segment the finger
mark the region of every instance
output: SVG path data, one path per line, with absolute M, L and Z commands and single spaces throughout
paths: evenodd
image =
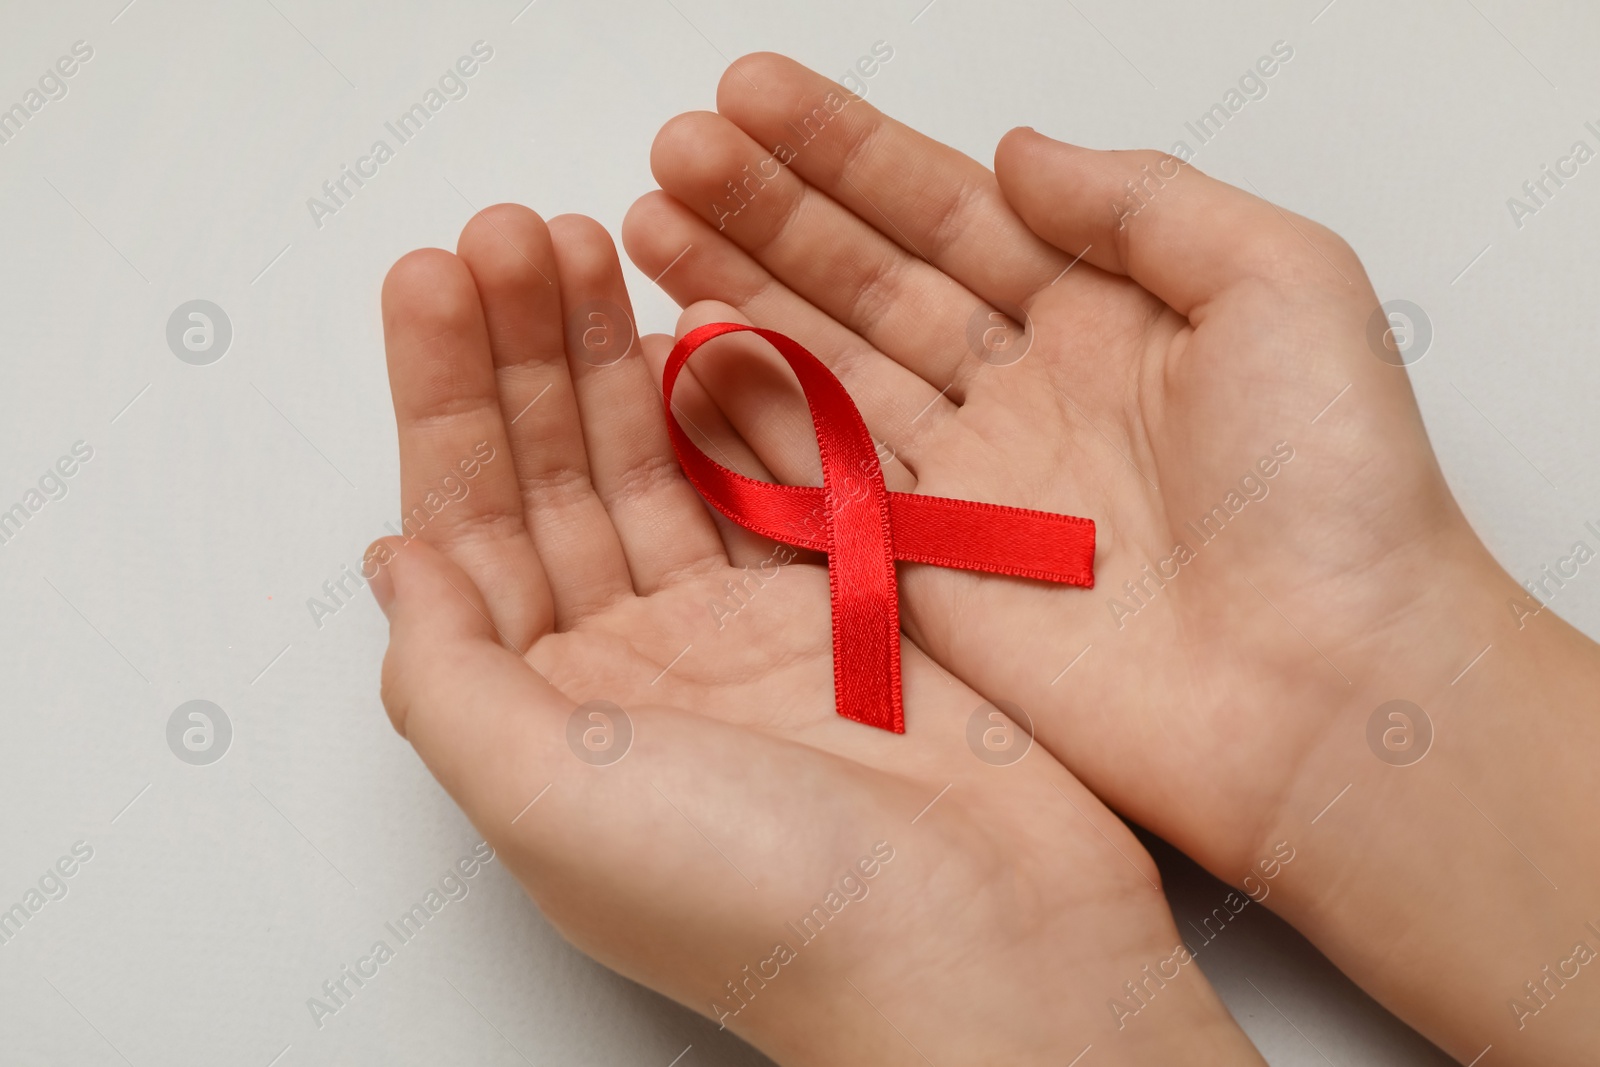
M 1045 239 L 1103 269 L 1130 277 L 1193 321 L 1212 297 L 1250 278 L 1346 288 L 1365 281 L 1360 263 L 1340 238 L 1314 222 L 1285 212 L 1260 198 L 1209 177 L 1171 156 L 1156 151 L 1095 151 L 1057 141 L 1021 127 L 1006 134 L 996 149 L 996 169 L 1002 191 L 1028 225 Z
M 980 365 L 967 341 L 968 323 L 991 308 L 940 270 L 910 253 L 792 173 L 735 124 L 717 114 L 691 111 L 666 123 L 651 149 L 651 169 L 662 188 L 736 243 L 789 288 L 918 375 L 958 403 L 964 398 L 967 381 Z
M 548 766 L 556 761 L 548 738 L 574 704 L 546 682 L 520 656 L 500 646 L 482 592 L 464 571 L 428 544 L 386 537 L 373 545 L 368 554 L 379 563 L 371 588 L 390 621 L 390 640 L 382 671 L 382 699 L 394 728 L 409 741 L 443 786 L 469 813 L 514 812 L 549 775 Z
M 550 586 L 524 522 L 516 475 L 504 427 L 483 310 L 470 272 L 460 259 L 440 249 L 422 249 L 402 257 L 386 275 L 382 297 L 387 360 L 398 430 L 401 476 L 402 529 L 408 538 L 420 537 L 437 545 L 488 593 L 488 612 L 507 641 L 520 651 L 552 625 Z
M 572 374 L 593 484 L 617 531 L 636 593 L 647 596 L 675 578 L 726 566 L 727 558 L 719 535 L 698 495 L 682 474 L 669 442 L 662 415 L 661 396 L 640 349 L 632 310 L 613 242 L 600 223 L 580 215 L 563 215 L 550 223 L 566 318 L 568 365 Z
M 852 396 L 874 436 L 888 442 L 914 472 L 918 454 L 958 409 L 942 393 L 915 374 L 886 357 L 849 330 L 788 289 L 738 247 L 666 193 L 649 193 L 634 204 L 624 222 L 623 241 L 635 263 L 684 307 L 702 300 L 726 301 L 750 322 L 787 334 L 811 351 L 840 379 Z
M 567 630 L 580 618 L 632 591 L 627 563 L 611 519 L 592 486 L 577 403 L 567 363 L 558 270 L 547 226 L 528 208 L 506 204 L 476 214 L 461 235 L 460 252 L 476 279 L 483 298 L 497 373 L 501 380 L 512 455 L 521 489 L 524 520 L 548 577 L 556 627 Z
M 718 110 L 764 146 L 786 146 L 787 167 L 903 247 L 932 264 L 996 307 L 1013 309 L 1059 274 L 1071 258 L 1030 232 L 1002 196 L 993 174 L 978 162 L 894 120 L 830 80 L 784 56 L 762 52 L 742 59 L 723 76 L 718 89 Z M 761 88 L 753 90 L 740 71 Z

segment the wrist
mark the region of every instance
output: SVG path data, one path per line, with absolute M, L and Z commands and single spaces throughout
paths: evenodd
M 940 944 L 925 932 L 908 939 L 876 930 L 822 946 L 797 970 L 783 1001 L 756 999 L 754 1009 L 730 1021 L 730 1027 L 784 1065 L 844 1067 L 936 1063 L 1072 1064 L 1136 1065 L 1179 1062 L 1200 1067 L 1238 1067 L 1262 1062 L 1192 957 L 1179 951 L 1184 943 L 1158 890 L 1143 884 L 1109 895 L 1064 883 L 1046 897 L 1017 883 L 1017 870 L 1004 870 L 969 885 L 928 913 L 945 918 L 916 923 L 923 932 L 953 923 L 972 934 Z M 946 870 L 933 892 L 903 903 L 902 911 L 927 905 L 961 880 Z M 917 859 L 908 848 L 901 859 Z
M 1493 1044 L 1502 1062 L 1576 1063 L 1592 1034 L 1578 1033 L 1600 1008 L 1600 969 L 1571 964 L 1578 942 L 1600 953 L 1600 893 L 1592 814 L 1600 805 L 1596 771 L 1600 764 L 1600 660 L 1595 645 L 1530 597 L 1473 542 L 1455 547 L 1424 572 L 1430 579 L 1355 658 L 1351 684 L 1325 715 L 1329 726 L 1291 780 L 1269 842 L 1290 841 L 1298 856 L 1268 901 L 1381 1001 L 1466 1062 Z M 1544 968 L 1563 966 L 1576 977 L 1548 979 Z
M 872 1002 L 867 1003 L 864 984 L 882 976 L 875 967 L 856 968 L 851 980 L 859 987 L 809 991 L 816 1003 L 832 1005 L 807 1017 L 732 1026 L 740 1035 L 787 1067 L 878 1067 L 889 1064 L 1000 1063 L 1022 1067 L 1058 1067 L 1079 1062 L 1136 1067 L 1152 1063 L 1182 1063 L 1195 1067 L 1246 1067 L 1264 1062 L 1191 958 L 1173 979 L 1158 980 L 1153 971 L 1182 941 L 1174 931 L 1171 946 L 1118 961 L 1100 960 L 1074 968 L 1070 976 L 1060 974 L 1063 952 L 1045 953 L 1029 967 L 1016 958 L 984 978 L 971 972 L 986 969 L 980 960 L 965 959 L 965 974 L 937 982 L 947 991 L 961 994 L 953 999 L 923 983 L 908 982 L 898 989 L 873 988 Z M 1091 1009 L 1085 1014 L 1066 1009 L 1074 1001 Z M 903 983 L 910 976 L 889 967 Z

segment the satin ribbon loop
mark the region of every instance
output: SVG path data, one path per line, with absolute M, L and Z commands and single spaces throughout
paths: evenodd
M 662 388 L 670 440 L 686 477 L 709 503 L 732 521 L 774 541 L 825 552 L 829 561 L 836 710 L 840 716 L 897 733 L 904 733 L 895 561 L 901 560 L 1092 587 L 1095 529 L 1092 520 L 1024 509 L 886 490 L 875 443 L 848 392 L 820 360 L 784 333 L 727 322 L 703 325 L 680 338 L 666 361 Z M 769 341 L 796 374 L 807 401 L 818 440 L 823 474 L 822 487 L 776 485 L 745 477 L 714 462 L 691 441 L 672 413 L 671 396 L 678 376 L 695 349 L 718 336 L 747 331 Z

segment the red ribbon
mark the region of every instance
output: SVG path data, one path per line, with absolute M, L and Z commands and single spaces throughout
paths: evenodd
M 1092 587 L 1095 529 L 1092 520 L 1024 509 L 886 490 L 875 445 L 849 393 L 824 364 L 798 343 L 777 331 L 724 322 L 702 325 L 679 340 L 668 357 L 663 373 L 663 394 L 670 437 L 683 472 L 704 498 L 732 521 L 770 539 L 829 554 L 836 709 L 842 717 L 903 734 L 896 559 Z M 748 478 L 713 462 L 689 438 L 672 415 L 671 398 L 677 377 L 693 352 L 712 338 L 735 332 L 752 332 L 771 343 L 794 371 L 806 397 L 818 439 L 823 475 L 823 487 L 777 485 Z

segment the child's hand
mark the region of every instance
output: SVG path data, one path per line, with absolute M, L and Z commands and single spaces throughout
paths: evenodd
M 1114 209 L 1156 153 L 1089 153 L 1019 130 L 1002 142 L 997 161 L 1016 210 L 988 170 L 856 101 L 831 115 L 822 101 L 838 87 L 782 57 L 751 57 L 740 64 L 759 92 L 734 73 L 722 79 L 719 114 L 688 113 L 663 128 L 651 158 L 663 189 L 635 205 L 623 234 L 641 269 L 652 276 L 685 251 L 660 282 L 682 305 L 727 300 L 689 310 L 683 327 L 734 315 L 793 335 L 841 374 L 874 434 L 895 453 L 890 487 L 1087 516 L 1099 524 L 1094 592 L 931 567 L 903 565 L 904 623 L 922 647 L 974 687 L 1040 717 L 1041 736 L 1115 806 L 1221 871 L 1244 869 L 1263 852 L 1289 779 L 1368 653 L 1421 610 L 1408 574 L 1457 549 L 1456 511 L 1431 459 L 1404 372 L 1383 364 L 1365 346 L 1363 329 L 1377 302 L 1356 258 L 1329 232 L 1186 168 L 1121 230 Z M 690 368 L 764 464 L 784 481 L 815 481 L 817 466 L 805 407 L 776 357 L 722 359 L 713 346 Z M 983 333 L 1004 320 L 996 309 L 1030 318 L 1032 333 L 983 360 Z M 726 181 L 775 173 L 734 215 Z M 814 112 L 826 119 L 814 141 L 799 143 L 797 116 Z M 760 166 L 775 141 L 794 145 L 788 167 Z M 1284 714 L 1312 698 L 1319 714 Z M 764 347 L 742 335 L 724 346 Z M 1067 250 L 1043 241 L 1024 218 Z
M 392 622 L 382 692 L 391 718 L 556 925 L 575 944 L 611 967 L 725 1023 L 786 1063 L 856 1063 L 1066 1063 L 1092 1043 L 1096 1063 L 1259 1063 L 1195 967 L 1174 956 L 1179 942 L 1148 857 L 1124 826 L 1042 749 L 1006 767 L 982 762 L 968 746 L 969 720 L 984 701 L 909 646 L 903 655 L 909 733 L 900 737 L 838 718 L 833 709 L 828 581 L 824 568 L 713 522 L 670 454 L 652 373 L 633 338 L 628 299 L 610 240 L 593 221 L 570 215 L 546 224 L 526 209 L 501 205 L 473 219 L 454 254 L 424 249 L 400 260 L 384 285 L 384 320 L 401 451 L 402 505 L 417 538 L 379 541 L 374 589 Z M 1149 1007 L 1119 1016 L 1108 1007 L 1131 980 L 1147 990 Z M 658 363 L 668 339 L 644 338 Z M 618 704 L 592 718 L 582 702 Z
M 1565 847 L 1553 835 L 1566 813 L 1596 808 L 1593 768 L 1546 779 L 1552 761 L 1600 758 L 1591 688 L 1549 679 L 1595 676 L 1593 649 L 1544 615 L 1558 648 L 1539 651 L 1505 606 L 1522 596 L 1469 529 L 1441 477 L 1375 295 L 1354 253 L 1327 229 L 1151 152 L 1091 152 L 1015 130 L 998 147 L 995 173 L 892 120 L 791 60 L 767 55 L 744 58 L 719 86 L 719 112 L 673 119 L 656 139 L 651 162 L 663 190 L 636 203 L 623 231 L 631 256 L 687 309 L 679 328 L 736 317 L 790 334 L 836 369 L 877 437 L 895 452 L 890 487 L 1089 516 L 1100 525 L 1094 592 L 913 565 L 902 566 L 902 622 L 919 646 L 980 693 L 1016 702 L 1037 721 L 1041 741 L 1111 805 L 1162 834 L 1230 882 L 1246 877 L 1383 1000 L 1466 1059 L 1519 1029 L 1506 1001 L 1584 929 L 1582 899 L 1551 912 L 1550 888 L 1470 805 L 1488 803 L 1573 884 L 1600 890 L 1593 849 Z M 782 481 L 815 481 L 817 466 L 804 406 L 782 365 L 708 351 L 692 370 L 761 463 Z M 1375 708 L 1398 697 L 1441 712 L 1481 703 L 1449 757 L 1403 771 L 1373 756 L 1364 738 Z M 1566 997 L 1517 1048 L 1542 1063 L 1572 1052 L 1561 1025 L 1600 998 L 1600 980 Z M 1302 857 L 1270 887 L 1259 874 L 1281 841 Z M 1497 647 L 1466 689 L 1451 684 L 1491 641 Z M 984 331 L 1026 311 L 1031 337 Z M 1496 707 L 1519 700 L 1533 722 L 1516 731 Z M 1396 943 L 1412 945 L 1415 963 L 1397 963 Z M 1343 808 L 1311 825 L 1337 795 Z

